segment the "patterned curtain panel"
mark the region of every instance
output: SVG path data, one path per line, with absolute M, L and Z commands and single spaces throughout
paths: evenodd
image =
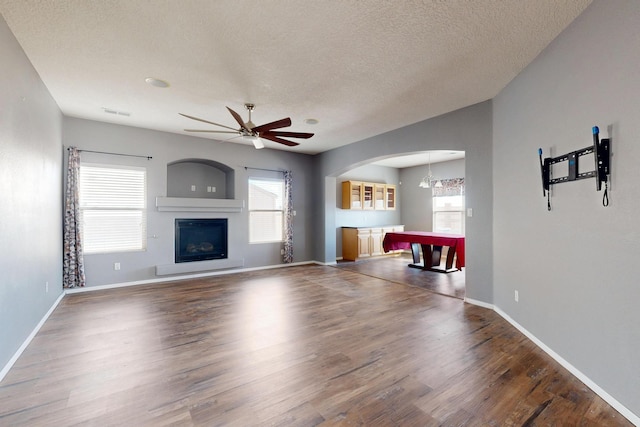
M 284 171 L 284 179 L 285 189 L 284 200 L 285 204 L 284 211 L 284 263 L 293 263 L 293 213 L 292 190 L 292 171 Z
M 80 156 L 77 147 L 70 147 L 68 150 L 68 163 L 66 193 L 64 222 L 63 239 L 64 246 L 63 261 L 63 287 L 68 288 L 81 287 L 85 285 L 85 277 L 80 228 L 78 177 L 80 165 Z
M 464 195 L 465 193 L 464 178 L 454 178 L 452 179 L 445 179 L 436 181 L 432 186 L 433 192 L 433 197 L 440 197 L 451 196 Z M 439 187 L 438 183 L 443 184 Z

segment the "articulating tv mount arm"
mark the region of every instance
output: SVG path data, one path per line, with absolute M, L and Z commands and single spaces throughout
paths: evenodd
M 599 128 L 595 125 L 592 129 L 593 137 L 593 145 L 553 158 L 548 157 L 543 160 L 542 155 L 543 152 L 541 148 L 538 151 L 540 162 L 543 190 L 543 196 L 547 197 L 548 210 L 551 210 L 549 191 L 551 185 L 594 177 L 596 178 L 596 189 L 600 192 L 603 182 L 605 187 L 603 198 L 603 206 L 607 207 L 609 203 L 608 196 L 608 177 L 610 174 L 610 139 L 605 139 L 599 140 Z M 580 173 L 578 166 L 580 157 L 592 153 L 594 154 L 595 166 L 595 170 L 587 172 Z M 567 176 L 556 178 L 551 178 L 551 165 L 562 162 L 568 161 L 568 172 Z

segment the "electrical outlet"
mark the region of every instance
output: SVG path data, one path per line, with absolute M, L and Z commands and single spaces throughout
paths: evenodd
M 120 266 L 121 267 L 119 262 L 115 262 L 117 263 L 114 263 L 114 270 L 120 270 Z
M 515 302 L 519 302 L 519 294 L 518 290 L 515 290 L 514 293 L 514 298 Z
M 191 185 L 191 191 L 194 192 L 196 191 L 196 185 Z
M 281 255 L 284 255 L 285 252 L 284 249 L 281 249 Z
M 45 283 L 45 288 L 47 294 L 49 291 L 49 284 L 47 280 Z

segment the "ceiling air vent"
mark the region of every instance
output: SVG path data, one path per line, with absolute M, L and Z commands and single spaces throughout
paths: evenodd
M 117 115 L 128 117 L 132 115 L 131 114 L 130 112 L 119 111 L 114 109 L 103 107 L 103 110 L 105 113 Z

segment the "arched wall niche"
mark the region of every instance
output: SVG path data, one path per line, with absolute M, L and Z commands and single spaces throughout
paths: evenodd
M 222 163 L 213 160 L 205 159 L 183 159 L 167 164 L 167 197 L 222 199 L 235 199 L 235 171 L 230 167 Z

